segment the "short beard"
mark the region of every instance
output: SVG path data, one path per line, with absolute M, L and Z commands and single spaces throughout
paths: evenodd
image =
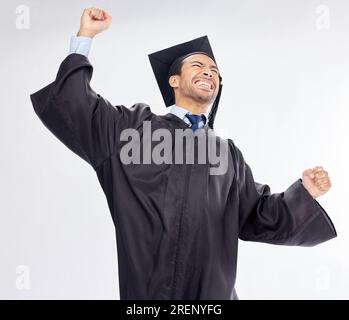
M 213 102 L 215 98 L 215 94 L 214 93 L 211 97 L 207 96 L 200 95 L 196 92 L 194 90 L 188 89 L 183 93 L 188 97 L 189 97 L 193 100 L 197 102 L 205 104 L 209 104 Z

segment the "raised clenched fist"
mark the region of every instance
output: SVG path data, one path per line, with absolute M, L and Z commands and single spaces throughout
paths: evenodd
M 326 193 L 331 187 L 331 182 L 327 171 L 324 170 L 322 166 L 318 166 L 312 169 L 308 169 L 304 171 L 302 177 L 303 177 L 303 181 L 302 182 L 307 191 L 310 193 L 313 198 L 316 198 Z
M 110 26 L 112 18 L 107 12 L 101 9 L 97 8 L 86 8 L 83 12 L 80 23 L 80 29 L 76 36 L 85 36 L 93 38 L 96 35 L 107 29 Z

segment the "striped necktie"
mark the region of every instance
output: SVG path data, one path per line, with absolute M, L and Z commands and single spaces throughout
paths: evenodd
M 193 131 L 197 130 L 199 127 L 199 123 L 202 122 L 205 124 L 205 120 L 206 120 L 205 116 L 201 114 L 202 115 L 196 115 L 187 113 L 186 116 L 189 120 L 191 124 L 191 127 Z

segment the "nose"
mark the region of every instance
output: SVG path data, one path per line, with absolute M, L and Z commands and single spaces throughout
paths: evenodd
M 205 70 L 207 71 L 204 71 L 203 75 L 204 75 L 211 78 L 213 77 L 213 75 L 212 71 L 208 70 L 210 71 Z

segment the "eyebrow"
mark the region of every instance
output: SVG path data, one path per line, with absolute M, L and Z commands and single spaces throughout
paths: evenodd
M 203 66 L 205 64 L 199 61 L 191 61 L 190 63 L 192 64 L 197 63 Z M 210 68 L 213 68 L 217 70 L 218 72 L 218 67 L 215 65 L 211 65 Z

